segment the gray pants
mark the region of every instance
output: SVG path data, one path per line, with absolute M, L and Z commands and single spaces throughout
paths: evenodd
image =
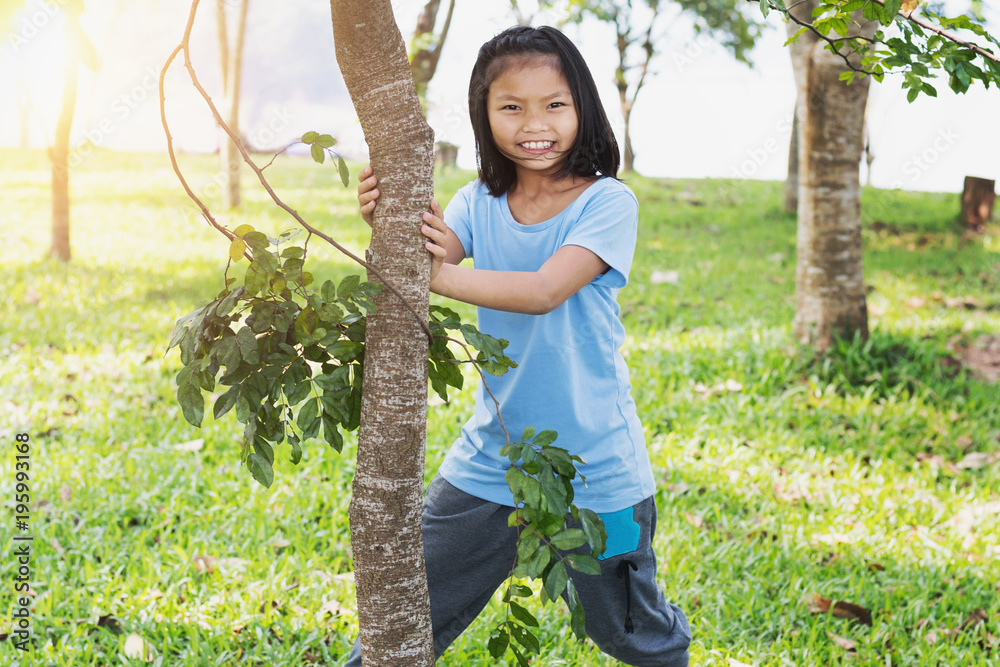
M 479 614 L 509 575 L 516 552 L 517 531 L 507 525 L 511 507 L 488 502 L 463 492 L 436 475 L 427 489 L 423 513 L 423 533 L 434 639 L 435 659 L 439 657 Z M 677 606 L 667 603 L 656 581 L 656 559 L 651 545 L 656 523 L 656 507 L 651 497 L 633 506 L 632 519 L 639 528 L 638 549 L 599 561 L 602 575 L 588 575 L 569 570 L 585 610 L 587 634 L 601 650 L 621 662 L 638 667 L 687 667 L 691 634 L 685 615 Z M 362 667 L 360 645 L 356 640 L 345 667 Z M 634 631 L 627 634 L 625 627 L 627 606 Z M 619 566 L 629 560 L 634 567 L 623 565 L 622 570 L 629 570 L 627 578 L 619 575 Z M 484 663 L 489 660 L 484 646 Z

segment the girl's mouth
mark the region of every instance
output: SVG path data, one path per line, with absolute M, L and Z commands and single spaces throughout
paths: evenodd
M 524 142 L 517 145 L 527 152 L 533 154 L 543 154 L 549 151 L 554 146 L 555 142 L 551 141 L 532 141 L 528 142 Z

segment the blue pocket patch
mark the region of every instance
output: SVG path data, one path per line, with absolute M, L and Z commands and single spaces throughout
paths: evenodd
M 598 515 L 604 523 L 607 533 L 606 550 L 597 560 L 603 560 L 634 551 L 638 548 L 641 530 L 638 524 L 633 519 L 633 508 L 630 507 L 620 511 Z

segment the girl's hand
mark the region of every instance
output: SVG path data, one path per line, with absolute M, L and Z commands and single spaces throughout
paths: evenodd
M 373 224 L 373 212 L 376 206 L 376 201 L 380 193 L 376 186 L 378 179 L 374 176 L 370 164 L 362 169 L 360 176 L 360 182 L 358 188 L 358 197 L 363 220 L 370 226 Z
M 439 204 L 432 197 L 431 202 L 431 211 L 423 214 L 424 223 L 421 228 L 421 232 L 429 239 L 424 245 L 432 256 L 431 272 L 430 277 L 433 282 L 446 258 L 447 248 L 448 229 L 443 220 L 443 212 Z

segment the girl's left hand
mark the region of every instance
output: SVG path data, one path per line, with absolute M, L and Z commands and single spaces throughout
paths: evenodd
M 448 230 L 443 218 L 443 212 L 439 204 L 431 198 L 431 211 L 423 213 L 424 223 L 421 228 L 421 232 L 429 239 L 424 245 L 432 256 L 431 272 L 430 277 L 433 282 L 445 260 Z

